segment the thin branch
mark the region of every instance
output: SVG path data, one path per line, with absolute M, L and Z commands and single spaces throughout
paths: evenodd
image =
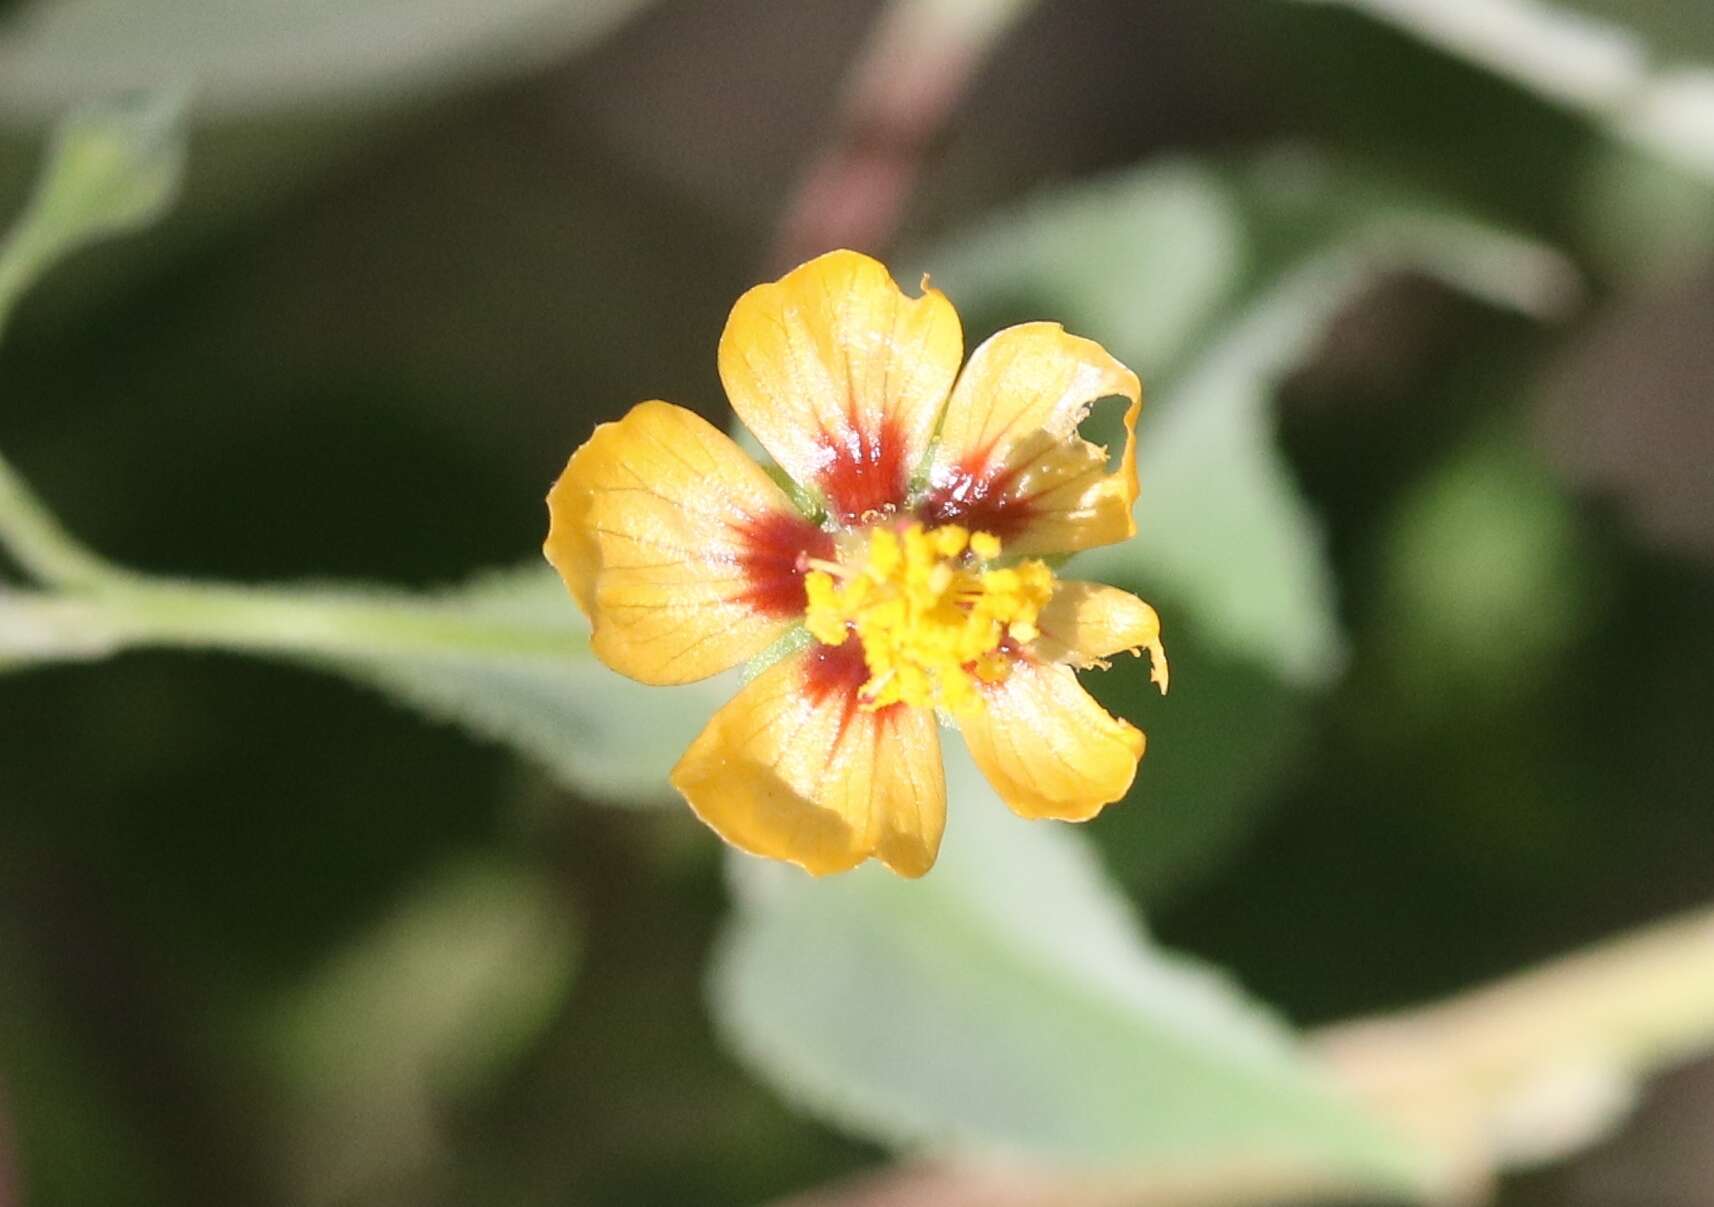
M 771 258 L 774 268 L 783 270 L 824 251 L 841 246 L 877 252 L 892 239 L 920 173 L 989 49 L 1035 0 L 890 0 L 845 80 L 834 131 L 814 158 L 784 212 Z
M 1436 1004 L 1385 1017 L 1345 1023 L 1318 1033 L 1314 1045 L 1342 1081 L 1389 1119 L 1444 1155 L 1455 1181 L 1476 1189 L 1503 1169 L 1566 1155 L 1601 1137 L 1624 1116 L 1643 1077 L 1714 1049 L 1714 909 L 1644 929 Z
M 312 658 L 462 657 L 581 658 L 587 651 L 586 635 L 558 621 L 535 623 L 527 619 L 480 614 L 453 597 L 445 600 L 402 592 L 247 586 L 133 579 L 94 593 L 65 596 L 0 590 L 0 669 L 11 663 L 100 659 L 123 649 L 148 646 L 294 655 Z

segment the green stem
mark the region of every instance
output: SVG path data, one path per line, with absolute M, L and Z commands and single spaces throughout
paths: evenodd
M 88 660 L 137 646 L 213 649 L 322 658 L 463 657 L 565 658 L 582 656 L 588 647 L 584 636 L 561 625 L 475 615 L 465 608 L 397 594 L 340 594 L 335 592 L 133 580 L 87 594 L 0 593 L 0 661 Z
M 120 577 L 120 572 L 80 545 L 58 522 L 3 456 L 0 454 L 0 546 L 22 570 L 43 584 L 69 588 L 89 588 Z M 4 295 L 0 290 L 0 318 L 3 314 Z
M 144 639 L 154 644 L 213 647 L 239 651 L 318 654 L 338 656 L 459 655 L 538 657 L 582 656 L 588 645 L 583 635 L 559 624 L 474 616 L 466 609 L 402 595 L 360 595 L 202 584 L 149 583 L 128 587 L 110 598 L 128 611 Z
M 561 624 L 477 614 L 468 607 L 404 593 L 267 588 L 150 579 L 110 565 L 72 538 L 0 455 L 0 545 L 25 572 L 55 593 L 0 590 L 0 662 L 86 660 L 108 656 L 123 648 L 146 645 L 321 657 L 447 656 L 558 657 L 582 655 L 588 646 L 584 635 Z

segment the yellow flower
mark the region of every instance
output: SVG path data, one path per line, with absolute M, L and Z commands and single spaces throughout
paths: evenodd
M 963 371 L 960 319 L 940 291 L 909 299 L 874 259 L 837 250 L 747 292 L 734 307 L 719 345 L 719 372 L 737 415 L 813 504 L 810 517 L 723 432 L 686 409 L 652 400 L 596 430 L 552 488 L 546 554 L 591 622 L 593 652 L 614 670 L 647 684 L 678 684 L 714 675 L 763 653 L 800 624 L 809 636 L 742 688 L 693 743 L 669 777 L 699 817 L 734 846 L 826 875 L 875 857 L 906 877 L 932 867 L 945 823 L 937 714 L 957 724 L 977 764 L 1009 806 L 1023 817 L 1084 821 L 1127 792 L 1144 749 L 1144 734 L 1095 703 L 1073 674 L 1119 652 L 1149 650 L 1153 677 L 1164 693 L 1168 674 L 1154 609 L 1118 588 L 1061 579 L 1037 556 L 1069 553 L 1130 538 L 1137 490 L 1133 435 L 1142 400 L 1138 378 L 1096 344 L 1046 322 L 1009 327 L 980 345 Z M 1075 430 L 1094 402 L 1110 395 L 1129 399 L 1119 468 Z

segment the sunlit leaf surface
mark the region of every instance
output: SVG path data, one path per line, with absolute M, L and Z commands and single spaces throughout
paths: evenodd
M 1333 1169 L 1394 1186 L 1411 1175 L 1411 1154 L 1323 1086 L 1294 1048 L 1288 1032 L 1225 979 L 1155 947 L 1143 934 L 1075 829 L 1020 821 L 1005 811 L 960 750 L 949 752 L 949 795 L 955 806 L 939 864 L 923 881 L 907 882 L 875 868 L 824 881 L 734 855 L 740 902 L 714 968 L 711 990 L 717 1018 L 739 1052 L 784 1094 L 861 1133 L 908 1147 L 996 1149 L 1041 1160 L 1146 1169 L 1228 1161 Z

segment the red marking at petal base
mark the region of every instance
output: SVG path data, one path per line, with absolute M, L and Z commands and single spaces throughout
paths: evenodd
M 859 641 L 853 633 L 840 647 L 816 643 L 807 652 L 804 676 L 804 693 L 811 703 L 819 708 L 830 700 L 837 700 L 843 707 L 833 746 L 836 750 L 861 709 L 860 689 L 869 679 L 869 670 Z M 893 712 L 906 705 L 893 703 L 873 713 L 877 726 L 886 721 Z
M 971 457 L 949 473 L 937 474 L 920 509 L 920 517 L 927 527 L 955 523 L 973 531 L 988 532 L 1004 541 L 1026 528 L 1032 515 L 1028 502 L 1011 497 L 1007 493 L 1018 471 L 1015 467 L 987 465 L 985 454 Z
M 778 512 L 752 517 L 735 526 L 743 544 L 737 563 L 751 583 L 738 599 L 758 612 L 769 617 L 792 618 L 802 615 L 807 604 L 803 583 L 805 558 L 830 560 L 836 555 L 832 536 L 801 517 L 791 513 Z
M 854 700 L 858 691 L 870 676 L 859 640 L 853 634 L 840 646 L 832 646 L 817 642 L 807 653 L 805 669 L 805 691 L 811 702 L 818 706 L 833 696 L 850 696 Z
M 825 436 L 822 446 L 830 459 L 818 479 L 832 515 L 845 525 L 858 524 L 865 515 L 902 506 L 905 499 L 908 469 L 904 464 L 905 440 L 896 421 L 888 416 L 877 432 L 867 434 L 853 424 L 837 437 Z

